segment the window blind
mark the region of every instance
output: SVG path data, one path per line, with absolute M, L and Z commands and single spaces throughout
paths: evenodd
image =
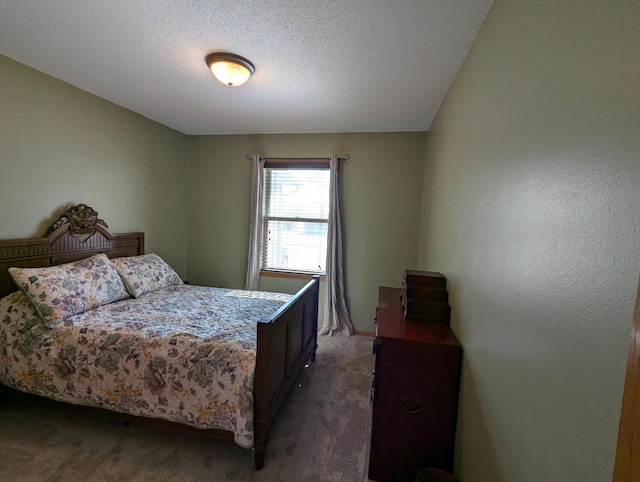
M 301 272 L 324 273 L 326 268 L 327 237 L 329 205 L 329 169 L 318 163 L 299 164 L 294 162 L 266 164 L 264 180 L 262 269 Z

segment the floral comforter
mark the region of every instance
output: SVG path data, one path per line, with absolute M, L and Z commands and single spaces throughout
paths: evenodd
M 256 354 L 257 322 L 266 319 L 288 300 L 292 295 L 180 285 L 167 287 L 139 298 L 114 302 L 71 317 L 50 327 L 45 326 L 21 291 L 0 299 L 0 382 L 17 389 L 76 404 L 96 406 L 120 412 L 171 420 L 204 429 L 217 428 L 233 432 L 236 443 L 245 448 L 253 448 L 253 390 Z

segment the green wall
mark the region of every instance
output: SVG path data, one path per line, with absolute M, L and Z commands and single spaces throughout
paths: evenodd
M 465 349 L 456 458 L 456 473 L 466 482 L 611 481 L 634 299 L 639 267 L 640 159 L 640 3 L 635 1 L 495 0 L 492 7 L 427 136 L 424 177 L 424 196 L 419 261 L 421 268 L 443 271 L 449 279 L 454 330 Z
M 251 168 L 251 162 L 244 157 L 248 154 L 258 153 L 265 157 L 327 157 L 334 153 L 343 157 L 347 152 L 352 160 L 342 165 L 343 218 L 345 249 L 346 288 L 351 317 L 356 329 L 372 332 L 378 285 L 400 286 L 404 268 L 416 268 L 417 260 L 425 137 L 423 133 L 397 133 L 193 136 L 189 137 L 189 259 L 188 270 L 191 283 L 243 288 L 247 262 Z M 302 283 L 262 278 L 260 288 L 290 291 Z
M 186 276 L 187 188 L 187 136 L 0 55 L 0 239 L 42 236 L 47 229 L 70 204 L 85 203 L 95 208 L 114 232 L 144 231 L 147 252 L 156 252 L 168 261 L 182 276 Z

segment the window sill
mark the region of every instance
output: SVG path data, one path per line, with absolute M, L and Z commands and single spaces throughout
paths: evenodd
M 323 274 L 315 273 L 293 272 L 284 271 L 266 270 L 262 269 L 264 270 L 260 270 L 260 276 L 269 277 L 287 278 L 294 279 L 306 279 L 311 280 L 314 276 L 319 275 L 321 281 L 325 281 L 327 275 Z

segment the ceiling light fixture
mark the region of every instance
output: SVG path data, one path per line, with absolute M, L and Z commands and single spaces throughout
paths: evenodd
M 234 54 L 218 52 L 209 54 L 205 58 L 205 62 L 219 81 L 224 84 L 231 86 L 238 86 L 244 84 L 255 71 L 255 67 L 249 60 Z

